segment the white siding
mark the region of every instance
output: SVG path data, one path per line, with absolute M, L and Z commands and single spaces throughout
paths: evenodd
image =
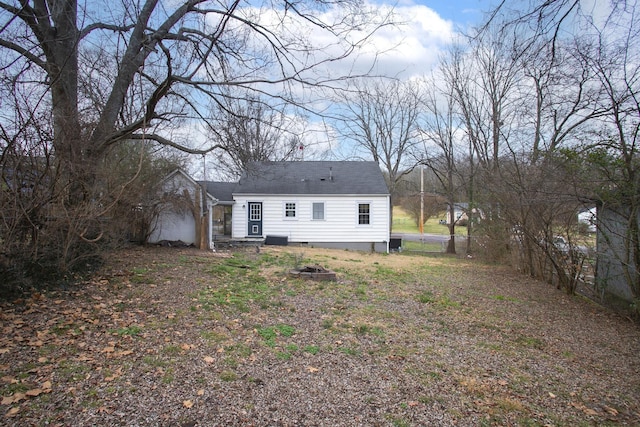
M 389 242 L 389 196 L 378 196 L 253 196 L 249 197 L 237 196 L 233 208 L 233 238 L 243 238 L 247 236 L 247 213 L 246 208 L 247 202 L 263 202 L 263 235 L 287 236 L 290 242 L 304 242 L 308 243 L 329 242 Z M 358 203 L 369 203 L 371 207 L 371 225 L 358 225 Z M 324 220 L 313 220 L 312 205 L 315 201 L 324 203 Z M 296 219 L 285 218 L 284 207 L 286 202 L 296 202 Z
M 195 223 L 191 213 L 184 213 L 169 211 L 165 211 L 160 214 L 154 229 L 149 239 L 149 243 L 157 243 L 161 241 L 181 241 L 187 244 L 196 244 Z
M 163 241 L 181 241 L 187 244 L 199 244 L 196 240 L 196 227 L 192 212 L 186 205 L 186 200 L 184 198 L 184 191 L 186 190 L 192 203 L 195 203 L 196 197 L 200 197 L 201 188 L 198 184 L 182 173 L 175 173 L 165 180 L 162 186 L 159 196 L 170 194 L 175 197 L 184 199 L 183 206 L 177 206 L 167 203 L 163 206 L 154 225 L 154 229 L 149 238 L 149 243 L 157 243 Z M 211 197 L 207 197 L 204 202 L 206 205 L 205 210 L 211 210 L 213 205 Z M 211 231 L 211 215 L 209 215 L 209 222 L 208 226 L 209 234 L 209 247 L 211 247 L 212 236 Z

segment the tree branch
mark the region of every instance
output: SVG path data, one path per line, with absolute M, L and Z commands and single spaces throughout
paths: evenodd
M 12 50 L 20 55 L 25 57 L 29 61 L 33 62 L 36 65 L 46 71 L 46 66 L 47 66 L 46 62 L 23 47 L 17 44 L 4 39 L 0 39 L 0 46 Z
M 159 135 L 155 134 L 134 134 L 127 137 L 128 139 L 141 141 L 148 140 L 152 140 L 164 146 L 171 147 L 188 154 L 200 155 L 207 154 L 217 149 L 223 149 L 224 147 L 218 144 L 211 146 L 205 149 L 194 149 L 174 142 Z

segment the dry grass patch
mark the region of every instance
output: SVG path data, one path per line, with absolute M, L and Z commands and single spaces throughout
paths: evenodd
M 569 297 L 550 286 L 518 275 L 503 268 L 455 258 L 432 258 L 402 254 L 385 255 L 333 250 L 287 247 L 264 247 L 261 251 L 209 252 L 163 248 L 134 249 L 116 253 L 95 279 L 70 290 L 35 295 L 29 299 L 2 303 L 0 315 L 3 331 L 0 341 L 0 409 L 6 425 L 132 425 L 151 426 L 214 425 L 322 425 L 331 426 L 390 425 L 507 425 L 552 426 L 631 425 L 640 423 L 640 379 L 638 375 L 639 327 L 577 297 Z M 290 278 L 286 272 L 303 264 L 318 264 L 339 273 L 337 282 L 315 282 Z

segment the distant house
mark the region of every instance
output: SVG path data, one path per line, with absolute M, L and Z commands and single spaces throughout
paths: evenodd
M 596 211 L 596 207 L 585 208 L 578 213 L 578 223 L 583 224 L 588 232 L 592 233 L 596 233 L 596 222 L 597 218 Z
M 156 212 L 151 225 L 151 232 L 148 239 L 148 243 L 175 243 L 179 242 L 204 249 L 213 247 L 212 226 L 212 211 L 217 202 L 216 198 L 206 191 L 203 191 L 203 186 L 195 181 L 182 170 L 177 169 L 164 178 L 161 184 Z
M 293 161 L 289 162 L 258 162 L 250 164 L 233 191 L 232 226 L 232 239 L 263 239 L 269 236 L 282 236 L 289 242 L 321 247 L 387 252 L 390 234 L 390 195 L 382 173 L 377 163 L 353 161 Z
M 461 223 L 465 223 L 468 219 L 468 214 L 467 214 L 469 206 L 468 203 L 454 203 L 453 208 L 454 206 L 453 221 L 457 226 Z M 452 218 L 449 204 L 447 204 L 446 217 L 446 224 L 452 224 Z

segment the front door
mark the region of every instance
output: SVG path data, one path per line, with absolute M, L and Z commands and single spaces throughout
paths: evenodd
M 251 237 L 262 236 L 262 202 L 248 202 L 248 236 Z

